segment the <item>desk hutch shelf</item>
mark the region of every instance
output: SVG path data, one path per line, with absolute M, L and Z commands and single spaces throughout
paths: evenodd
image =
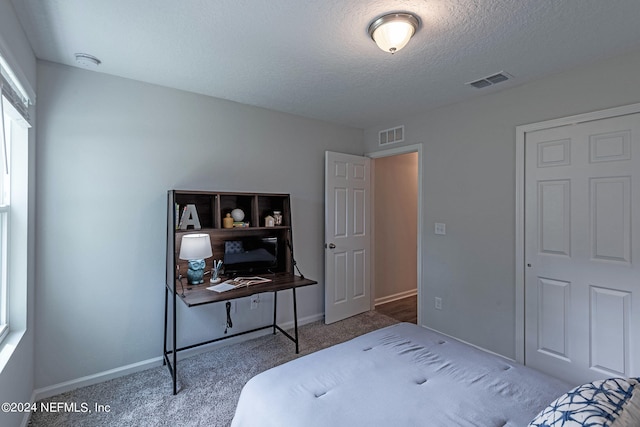
M 173 259 L 167 259 L 167 265 L 179 266 L 179 274 L 185 275 L 187 262 L 177 258 L 180 248 L 181 239 L 184 234 L 197 233 L 206 233 L 210 235 L 212 245 L 213 257 L 206 260 L 205 271 L 210 271 L 214 259 L 224 259 L 224 242 L 236 238 L 258 237 L 276 237 L 278 241 L 279 264 L 275 272 L 287 271 L 293 273 L 292 255 L 293 247 L 291 220 L 290 198 L 289 194 L 265 193 L 249 193 L 207 192 L 171 190 L 168 196 L 168 204 L 167 255 Z M 180 217 L 184 209 L 189 204 L 195 205 L 201 227 L 198 231 L 191 226 L 186 230 L 179 229 Z M 243 222 L 248 223 L 248 227 L 223 228 L 223 218 L 237 208 L 241 209 L 245 215 Z M 265 228 L 265 218 L 276 211 L 282 212 L 282 225 Z M 176 271 L 167 271 L 167 283 L 174 283 Z

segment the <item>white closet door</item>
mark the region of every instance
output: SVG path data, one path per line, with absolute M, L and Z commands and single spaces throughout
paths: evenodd
M 526 133 L 525 222 L 525 364 L 577 384 L 611 376 L 640 376 L 640 114 L 634 114 Z

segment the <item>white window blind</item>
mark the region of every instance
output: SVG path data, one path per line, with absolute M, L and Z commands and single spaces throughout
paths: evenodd
M 1 93 L 7 100 L 19 113 L 27 123 L 30 123 L 29 110 L 28 112 L 29 102 L 29 98 L 25 90 L 23 89 L 18 80 L 7 64 L 6 60 L 0 55 L 0 79 Z

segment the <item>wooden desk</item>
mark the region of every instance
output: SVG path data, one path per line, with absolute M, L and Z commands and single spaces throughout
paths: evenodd
M 269 282 L 243 287 L 220 293 L 205 288 L 212 285 L 207 282 L 201 285 L 189 285 L 176 283 L 174 291 L 168 284 L 165 288 L 164 335 L 163 364 L 166 364 L 172 376 L 173 386 L 173 395 L 177 394 L 177 353 L 181 351 L 269 328 L 273 328 L 273 335 L 278 330 L 295 343 L 296 354 L 299 353 L 298 326 L 296 292 L 297 288 L 316 284 L 316 281 L 296 276 L 290 273 L 277 273 L 259 276 L 273 280 Z M 183 347 L 177 348 L 177 330 L 176 301 L 179 297 L 188 307 L 198 306 L 212 303 L 229 301 L 265 292 L 274 292 L 274 300 L 273 323 L 246 331 L 228 335 Z M 294 336 L 292 336 L 276 324 L 277 304 L 277 292 L 292 289 L 294 317 Z M 171 327 L 172 341 L 171 349 L 167 347 L 168 322 L 170 293 L 172 301 L 172 323 Z

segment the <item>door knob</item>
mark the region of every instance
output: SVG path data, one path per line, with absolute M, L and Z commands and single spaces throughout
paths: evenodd
M 329 249 L 335 249 L 336 247 L 337 246 L 333 243 L 330 243 L 328 246 Z

